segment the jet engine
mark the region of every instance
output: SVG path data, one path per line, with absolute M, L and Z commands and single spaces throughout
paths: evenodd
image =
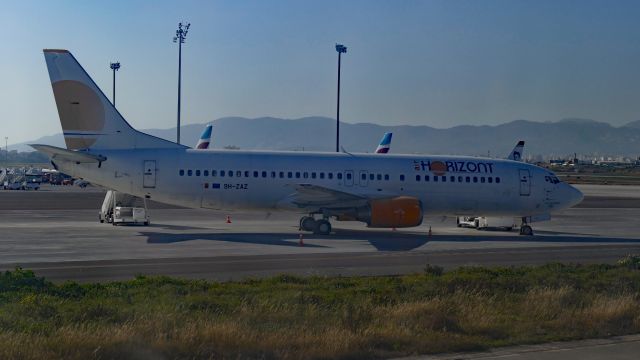
M 422 203 L 417 199 L 412 197 L 406 197 L 403 196 L 389 199 L 372 200 L 365 206 L 354 209 L 350 211 L 343 211 L 336 217 L 338 221 L 344 221 L 355 220 L 367 223 L 368 227 L 379 228 L 398 228 L 419 226 L 422 223 L 423 217 Z

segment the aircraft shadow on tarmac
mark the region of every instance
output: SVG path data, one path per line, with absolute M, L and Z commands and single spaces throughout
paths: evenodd
M 415 249 L 427 243 L 429 239 L 423 234 L 399 233 L 389 232 L 337 230 L 334 235 L 327 236 L 304 234 L 305 247 L 320 248 L 328 248 L 340 241 L 358 241 L 367 242 L 380 251 L 407 251 Z M 190 241 L 202 240 L 280 246 L 300 246 L 298 240 L 298 233 L 267 233 L 263 234 L 253 233 L 182 233 L 177 234 L 149 232 L 140 232 L 140 236 L 146 237 L 149 244 L 166 244 Z M 326 241 L 326 245 L 317 244 Z
M 517 235 L 509 236 L 473 235 L 434 235 L 430 237 L 425 234 L 384 231 L 364 231 L 336 229 L 334 234 L 328 236 L 304 234 L 305 247 L 318 248 L 330 248 L 337 242 L 348 241 L 358 241 L 367 242 L 379 251 L 408 251 L 416 249 L 430 242 L 521 242 L 544 243 L 640 243 L 640 239 L 583 236 L 583 234 L 542 231 L 537 231 L 537 233 L 545 236 L 534 236 L 530 237 Z M 298 233 L 227 233 L 223 232 L 209 233 L 170 233 L 140 232 L 140 236 L 146 237 L 149 244 L 167 244 L 200 240 L 241 243 L 276 246 L 300 246 L 298 242 Z
M 180 233 L 176 234 L 166 233 L 140 232 L 141 236 L 147 237 L 147 243 L 152 244 L 167 244 L 191 241 L 202 240 L 228 242 L 251 244 L 281 246 L 299 246 L 297 235 L 290 233 L 284 234 L 274 233 L 268 234 L 246 233 Z M 327 246 L 306 243 L 304 247 L 321 248 L 326 248 Z

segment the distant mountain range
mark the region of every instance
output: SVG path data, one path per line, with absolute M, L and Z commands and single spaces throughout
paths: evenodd
M 341 145 L 349 152 L 373 152 L 384 132 L 394 132 L 391 153 L 414 153 L 479 155 L 506 156 L 518 140 L 526 140 L 525 155 L 564 156 L 575 153 L 597 155 L 613 155 L 638 156 L 640 152 L 640 120 L 616 128 L 607 123 L 584 119 L 565 119 L 557 122 L 538 122 L 519 120 L 495 126 L 457 126 L 445 129 L 438 129 L 427 126 L 386 126 L 367 123 L 341 123 Z M 212 147 L 238 146 L 242 149 L 309 150 L 318 151 L 335 151 L 335 120 L 323 117 L 308 117 L 297 119 L 284 119 L 267 117 L 252 119 L 237 117 L 226 117 L 214 121 Z M 182 143 L 194 147 L 206 123 L 183 125 L 181 132 Z M 64 147 L 62 133 L 11 146 L 10 150 L 31 151 L 28 143 L 41 143 Z M 142 129 L 147 133 L 170 140 L 175 140 L 175 128 L 167 129 Z

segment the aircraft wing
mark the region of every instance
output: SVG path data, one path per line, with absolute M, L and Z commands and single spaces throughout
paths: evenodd
M 36 144 L 32 144 L 28 146 L 30 146 L 38 151 L 48 155 L 52 159 L 59 159 L 79 163 L 97 163 L 105 161 L 106 157 L 83 152 L 79 151 L 70 150 L 48 145 Z
M 321 186 L 308 184 L 299 184 L 295 186 L 295 192 L 289 196 L 285 202 L 289 203 L 301 208 L 310 207 L 329 207 L 333 208 L 357 206 L 364 205 L 369 199 L 366 197 L 341 191 L 335 190 Z
M 355 208 L 367 205 L 371 200 L 378 199 L 389 199 L 398 196 L 397 194 L 383 193 L 377 193 L 374 195 L 360 195 L 316 185 L 302 183 L 294 185 L 295 191 L 280 202 L 279 206 L 287 207 L 320 209 L 321 208 L 333 209 L 350 208 Z

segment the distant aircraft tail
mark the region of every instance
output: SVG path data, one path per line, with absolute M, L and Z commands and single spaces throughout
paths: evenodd
M 208 124 L 205 128 L 195 148 L 198 149 L 208 149 L 210 144 L 212 133 L 212 124 Z
M 386 133 L 385 133 L 382 139 L 375 152 L 376 153 L 388 153 L 390 149 L 390 145 L 392 137 L 392 133 L 388 132 Z
M 63 50 L 45 49 L 44 54 L 51 82 L 67 149 L 73 150 L 84 149 L 117 149 L 140 148 L 181 148 L 181 145 L 137 131 L 131 127 L 115 108 L 69 51 Z
M 524 141 L 519 141 L 514 148 L 507 158 L 508 160 L 521 161 L 522 161 L 522 157 L 525 143 Z

